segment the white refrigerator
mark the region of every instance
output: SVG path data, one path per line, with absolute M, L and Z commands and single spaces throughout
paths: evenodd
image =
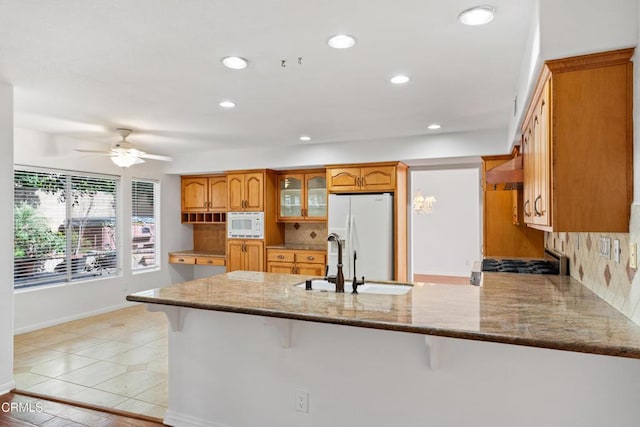
M 393 196 L 388 193 L 378 194 L 346 195 L 333 194 L 329 195 L 328 206 L 328 232 L 338 234 L 343 242 L 343 274 L 346 282 L 352 280 L 354 276 L 354 253 L 356 258 L 355 265 L 355 273 L 359 279 L 363 276 L 368 280 L 394 280 L 393 209 Z M 337 243 L 328 241 L 328 275 L 335 275 L 337 270 L 338 248 Z

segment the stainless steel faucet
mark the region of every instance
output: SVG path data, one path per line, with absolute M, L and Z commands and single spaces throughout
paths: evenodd
M 342 245 L 342 241 L 337 233 L 329 233 L 327 240 L 330 241 L 335 241 L 338 246 L 337 274 L 334 276 L 327 276 L 326 280 L 331 283 L 335 283 L 336 287 L 336 292 L 344 293 L 344 277 L 343 272 L 342 253 L 343 249 Z

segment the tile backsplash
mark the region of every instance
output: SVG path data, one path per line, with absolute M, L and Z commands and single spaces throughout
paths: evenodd
M 285 243 L 292 244 L 317 245 L 326 245 L 326 240 L 328 233 L 326 223 L 285 223 Z
M 619 311 L 636 323 L 640 325 L 640 274 L 636 274 L 636 270 L 629 268 L 629 243 L 634 242 L 638 243 L 640 238 L 640 205 L 633 204 L 631 210 L 630 233 L 599 233 L 595 232 L 573 233 L 545 233 L 545 242 L 546 246 L 564 254 L 570 259 L 570 274 Z M 600 240 L 603 236 L 611 239 L 611 249 L 608 257 L 600 256 Z M 621 249 L 620 264 L 614 260 L 613 249 L 613 240 L 619 240 Z

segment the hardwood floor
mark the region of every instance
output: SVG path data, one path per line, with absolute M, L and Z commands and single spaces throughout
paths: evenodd
M 22 427 L 29 426 L 56 427 L 60 426 L 69 427 L 79 427 L 83 426 L 92 427 L 145 427 L 164 426 L 161 422 L 150 417 L 143 417 L 125 413 L 121 411 L 117 413 L 111 413 L 51 400 L 15 393 L 8 393 L 0 397 L 0 426 L 7 427 Z

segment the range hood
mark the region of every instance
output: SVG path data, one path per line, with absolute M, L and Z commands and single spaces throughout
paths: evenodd
M 523 169 L 523 161 L 522 156 L 516 153 L 515 157 L 486 172 L 485 177 L 488 190 L 513 190 L 522 189 L 524 176 Z

